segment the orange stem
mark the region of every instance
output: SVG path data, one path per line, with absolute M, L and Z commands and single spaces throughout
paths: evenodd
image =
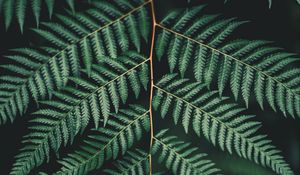
M 149 55 L 150 63 L 150 81 L 151 79 L 150 94 L 149 106 L 150 116 L 150 131 L 151 135 L 150 146 L 149 166 L 150 170 L 150 175 L 152 174 L 152 164 L 151 147 L 152 147 L 154 134 L 153 129 L 153 123 L 152 106 L 153 88 L 154 83 L 153 82 L 153 64 L 154 46 L 155 38 L 156 24 L 157 26 L 155 14 L 154 0 L 151 0 L 150 2 L 151 6 L 152 20 L 152 36 L 151 40 L 150 57 Z

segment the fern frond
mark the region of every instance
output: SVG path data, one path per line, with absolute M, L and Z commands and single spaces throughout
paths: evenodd
M 112 169 L 105 169 L 104 172 L 111 175 L 144 175 L 149 174 L 150 167 L 149 166 L 149 154 L 144 151 L 139 149 L 135 149 L 134 151 L 128 151 L 124 157 L 120 160 L 119 161 L 118 159 L 116 163 L 114 163 L 114 168 Z
M 27 1 L 25 0 L 20 0 L 16 1 L 16 15 L 19 25 L 21 32 L 22 33 L 23 33 L 23 29 L 25 17 L 25 13 Z
M 73 13 L 74 15 L 75 9 L 75 4 L 74 0 L 66 0 L 66 2 L 69 7 Z
M 206 139 L 211 142 L 214 146 L 218 145 L 223 150 L 227 150 L 230 154 L 234 151 L 241 157 L 254 161 L 256 163 L 270 168 L 274 171 L 280 174 L 285 175 L 293 174 L 293 173 L 289 166 L 284 160 L 279 151 L 272 145 L 270 140 L 267 139 L 266 135 L 258 135 L 257 130 L 261 127 L 260 123 L 250 120 L 255 116 L 243 114 L 244 109 L 238 107 L 234 104 L 227 102 L 225 97 L 220 98 L 217 91 L 207 91 L 204 84 L 190 82 L 188 79 L 183 79 L 177 78 L 177 75 L 172 74 L 170 75 L 165 75 L 159 82 L 154 85 L 155 91 L 155 95 L 153 99 L 153 108 L 156 110 L 160 109 L 161 117 L 164 118 L 170 111 L 175 124 L 181 123 L 186 133 L 192 128 L 199 137 L 202 133 Z
M 205 159 L 207 155 L 203 153 L 199 153 L 199 149 L 195 147 L 191 147 L 191 143 L 188 143 L 181 140 L 176 136 L 171 136 L 167 134 L 167 129 L 158 132 L 154 138 L 153 145 L 151 151 L 153 155 L 158 157 L 159 163 L 163 163 L 168 169 L 172 171 L 174 175 L 187 175 L 185 174 L 194 175 L 204 175 L 219 174 L 221 170 L 215 168 L 215 164 L 210 161 Z
M 95 130 L 93 134 L 89 135 L 79 149 L 70 154 L 59 162 L 62 166 L 61 170 L 55 174 L 64 174 L 81 175 L 86 174 L 91 171 L 97 169 L 101 167 L 105 161 L 112 159 L 116 159 L 120 154 L 124 155 L 128 149 L 132 147 L 135 142 L 140 140 L 143 136 L 145 132 L 148 132 L 150 127 L 149 118 L 149 111 L 138 105 L 132 105 L 127 109 L 121 109 L 118 114 L 114 114 L 108 122 L 106 127 Z M 129 152 L 130 158 L 124 158 L 125 160 L 130 159 L 134 163 L 136 159 L 140 159 L 142 155 L 141 151 L 133 155 L 133 152 Z M 135 165 L 141 165 L 140 163 Z
M 46 8 L 47 6 L 48 15 L 51 20 L 53 12 L 55 2 L 52 0 L 45 0 Z M 38 13 L 35 14 L 36 17 L 40 15 L 37 15 Z
M 281 49 L 270 46 L 269 42 L 238 40 L 231 42 L 227 42 L 226 40 L 237 26 L 243 23 L 232 19 L 219 19 L 214 15 L 197 16 L 203 7 L 202 6 L 192 9 L 184 13 L 173 13 L 164 19 L 158 26 L 159 30 L 159 34 L 156 39 L 157 47 L 157 55 L 159 59 L 165 54 L 168 59 L 169 66 L 171 72 L 179 70 L 181 76 L 185 76 L 187 70 L 193 70 L 194 78 L 198 81 L 204 83 L 209 87 L 213 84 L 213 82 L 217 83 L 218 89 L 221 96 L 225 87 L 230 87 L 232 93 L 236 100 L 241 95 L 247 107 L 249 102 L 250 94 L 255 94 L 256 98 L 263 110 L 263 102 L 268 102 L 275 112 L 278 108 L 285 116 L 288 114 L 294 117 L 296 116 L 300 117 L 300 89 L 299 68 L 290 69 L 290 64 L 299 59 L 293 54 L 287 53 Z M 188 23 L 186 19 L 191 19 Z
M 40 102 L 47 106 L 35 112 L 36 117 L 31 121 L 30 133 L 25 138 L 26 145 L 16 157 L 16 162 L 11 174 L 27 174 L 33 168 L 40 165 L 45 159 L 49 159 L 49 149 L 54 150 L 56 153 L 62 144 L 66 145 L 68 142 L 72 142 L 75 136 L 81 131 L 85 129 L 90 120 L 93 120 L 97 129 L 100 121 L 105 125 L 107 124 L 109 115 L 111 112 L 111 106 L 114 106 L 116 112 L 118 111 L 120 101 L 126 102 L 130 83 L 131 89 L 139 94 L 142 86 L 142 79 L 149 79 L 142 74 L 142 65 L 147 63 L 150 59 L 146 59 L 135 52 L 130 52 L 125 55 L 117 59 L 104 59 L 101 64 L 92 66 L 92 71 L 89 79 L 86 71 L 82 72 L 87 76 L 80 78 L 69 78 L 74 84 L 64 88 L 60 91 L 52 93 L 57 97 L 49 101 Z M 134 85 L 131 83 L 130 78 L 133 74 L 137 78 Z M 126 98 L 121 98 L 125 96 Z
M 5 0 L 1 1 L 2 4 L 0 5 L 3 9 L 1 10 L 3 10 L 1 14 L 4 16 L 5 16 L 5 18 L 4 22 L 6 30 L 8 29 L 12 22 L 14 13 L 14 6 L 15 0 Z
M 90 9 L 83 13 L 79 13 L 75 16 L 57 16 L 62 21 L 59 23 L 43 23 L 40 29 L 33 29 L 51 43 L 50 47 L 39 49 L 26 48 L 14 49 L 14 53 L 8 57 L 12 60 L 11 64 L 0 66 L 9 71 L 2 84 L 4 87 L 0 89 L 0 123 L 6 123 L 7 120 L 13 121 L 17 113 L 23 114 L 28 106 L 28 102 L 31 97 L 36 101 L 45 99 L 51 96 L 51 91 L 59 89 L 65 85 L 69 76 L 80 76 L 79 70 L 82 62 L 90 77 L 91 69 L 91 64 L 95 61 L 102 62 L 106 55 L 116 58 L 119 53 L 132 49 L 128 45 L 134 44 L 140 48 L 141 43 L 137 43 L 137 39 L 143 35 L 139 33 L 130 34 L 132 32 L 126 28 L 127 23 L 126 20 L 129 17 L 133 20 L 139 21 L 139 13 L 143 13 L 146 3 L 132 5 L 133 9 L 128 9 L 124 10 L 112 1 L 106 2 L 107 10 L 103 12 L 97 8 Z M 20 81 L 11 82 L 11 79 L 15 80 L 19 79 Z M 111 3 L 111 6 L 107 5 Z
M 36 25 L 39 26 L 40 14 L 42 9 L 43 3 L 41 2 L 44 2 L 47 7 L 49 16 L 51 18 L 53 11 L 55 0 L 2 0 L 4 1 L 0 1 L 0 7 L 4 8 L 2 9 L 1 8 L 0 12 L 3 10 L 3 14 L 2 12 L 1 14 L 5 23 L 6 30 L 9 28 L 13 20 L 15 14 L 15 17 L 19 25 L 19 27 L 21 31 L 22 34 L 25 21 L 26 16 L 28 12 L 27 9 L 31 9 L 36 22 Z M 73 12 L 74 12 L 74 0 L 65 0 L 68 5 Z

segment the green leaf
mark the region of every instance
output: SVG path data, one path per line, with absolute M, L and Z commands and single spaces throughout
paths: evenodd
M 267 101 L 274 111 L 279 110 L 285 115 L 289 114 L 291 117 L 300 116 L 294 112 L 298 108 L 296 104 L 300 99 L 299 88 L 300 82 L 297 78 L 299 74 L 288 75 L 292 63 L 299 59 L 293 54 L 288 53 L 278 48 L 271 46 L 269 42 L 259 41 L 249 41 L 243 40 L 227 41 L 231 33 L 239 26 L 244 23 L 235 19 L 216 19 L 216 15 L 202 15 L 198 13 L 204 7 L 200 6 L 181 13 L 175 12 L 166 17 L 156 26 L 159 28 L 155 43 L 157 43 L 156 50 L 159 61 L 161 57 L 166 56 L 171 73 L 179 71 L 181 76 L 184 77 L 188 69 L 193 69 L 193 78 L 211 88 L 212 85 L 217 83 L 217 87 L 221 96 L 224 90 L 229 86 L 235 99 L 243 98 L 247 108 L 249 103 L 250 94 L 254 93 L 260 106 L 263 108 L 263 101 Z M 262 81 L 262 77 L 264 82 L 268 82 L 266 86 Z M 299 68 L 292 68 L 298 71 Z
M 106 60 L 100 64 L 92 66 L 92 71 L 89 78 L 87 71 L 84 71 L 81 78 L 70 78 L 72 84 L 65 87 L 60 90 L 53 93 L 56 98 L 42 103 L 48 105 L 34 113 L 37 116 L 30 122 L 32 123 L 30 132 L 25 138 L 25 142 L 27 143 L 18 155 L 11 174 L 26 174 L 33 168 L 40 165 L 49 156 L 49 152 L 44 150 L 53 150 L 57 152 L 63 142 L 65 146 L 68 143 L 72 143 L 75 136 L 80 132 L 84 131 L 90 120 L 93 119 L 96 128 L 99 128 L 99 122 L 103 123 L 103 126 L 107 125 L 110 114 L 112 113 L 110 105 L 115 103 L 113 94 L 109 93 L 108 90 L 111 85 L 116 83 L 122 78 L 124 78 L 126 82 L 133 71 L 135 71 L 138 76 L 142 70 L 142 65 L 147 64 L 149 60 L 138 54 L 129 52 L 113 62 Z M 118 97 L 119 99 L 122 90 L 116 87 L 118 92 Z M 127 92 L 130 89 L 135 90 L 135 87 L 126 87 Z M 137 85 L 142 86 L 139 80 Z M 117 107 L 115 112 L 120 111 Z M 30 140 L 35 140 L 31 144 Z M 123 100 L 126 102 L 127 98 Z M 115 105 L 120 106 L 120 104 L 116 104 Z M 120 69 L 121 67 L 125 69 Z
M 279 153 L 281 152 L 275 148 L 267 138 L 266 136 L 257 134 L 257 130 L 261 127 L 260 123 L 252 120 L 254 116 L 243 114 L 244 109 L 240 108 L 235 104 L 228 102 L 228 98 L 222 97 L 220 99 L 218 91 L 208 91 L 203 87 L 206 85 L 196 82 L 192 82 L 187 79 L 181 79 L 171 74 L 167 74 L 159 81 L 154 86 L 154 92 L 153 103 L 154 101 L 156 106 L 154 109 L 159 110 L 162 118 L 166 116 L 167 113 L 181 113 L 181 116 L 175 115 L 172 116 L 176 125 L 178 120 L 187 134 L 192 129 L 199 137 L 202 133 L 205 138 L 215 146 L 217 145 L 223 150 L 227 150 L 230 154 L 234 151 L 241 157 L 251 160 L 260 165 L 269 167 L 276 173 L 285 175 L 292 174 L 292 171 Z M 179 102 L 183 104 L 178 105 Z
M 31 3 L 33 13 L 37 27 L 39 26 L 39 22 L 41 10 L 41 0 L 32 0 Z M 48 3 L 47 2 L 48 9 L 49 7 L 48 5 L 52 6 Z M 53 0 L 51 1 L 54 2 Z
M 137 18 L 140 10 L 146 7 L 135 2 L 132 2 L 133 9 L 126 8 L 126 11 L 120 11 L 118 6 L 111 2 L 105 9 L 112 12 L 108 14 L 101 12 L 102 6 L 97 8 L 99 4 L 95 7 L 82 13 L 78 13 L 74 16 L 66 16 L 58 15 L 59 22 L 54 22 L 42 23 L 39 29 L 32 29 L 44 39 L 49 47 L 45 50 L 42 48 L 28 48 L 14 49 L 9 57 L 12 61 L 12 64 L 1 65 L 4 69 L 8 70 L 8 75 L 12 75 L 17 78 L 21 78 L 23 81 L 13 83 L 6 80 L 2 83 L 8 83 L 16 87 L 8 91 L 0 89 L 0 123 L 6 123 L 7 120 L 13 121 L 17 113 L 23 114 L 28 105 L 27 101 L 16 102 L 16 98 L 22 96 L 21 91 L 25 96 L 26 99 L 33 99 L 37 101 L 46 99 L 52 96 L 52 91 L 61 89 L 67 82 L 67 77 L 80 75 L 81 62 L 83 62 L 89 76 L 91 72 L 92 63 L 96 61 L 101 62 L 104 55 L 108 55 L 114 58 L 126 49 L 135 50 L 131 47 L 125 47 L 120 43 L 124 43 L 124 39 L 128 45 L 137 44 L 141 37 L 140 33 L 137 35 L 132 35 L 130 29 L 125 28 L 125 22 L 127 18 Z M 125 37 L 112 37 L 116 29 L 114 25 L 122 26 Z M 105 39 L 103 33 L 111 33 Z M 12 108 L 18 103 L 19 108 Z M 5 2 L 9 5 L 15 1 Z M 138 26 L 130 26 L 133 28 L 138 28 Z M 110 44 L 105 44 L 108 39 Z M 124 100 L 125 92 L 122 95 Z M 22 92 L 21 89 L 27 91 Z
M 103 163 L 108 160 L 115 159 L 120 155 L 124 155 L 127 150 L 132 147 L 132 143 L 140 140 L 150 128 L 149 119 L 149 111 L 138 105 L 130 105 L 130 107 L 126 109 L 121 109 L 118 114 L 114 114 L 108 122 L 106 128 L 99 128 L 93 131 L 93 134 L 88 135 L 80 146 L 80 148 L 69 154 L 61 160 L 59 162 L 62 166 L 61 170 L 55 174 L 86 174 L 91 171 L 102 167 Z M 124 158 L 131 166 L 119 167 L 118 165 L 118 169 L 110 170 L 105 170 L 108 172 L 120 173 L 120 171 L 123 173 L 137 170 L 149 171 L 148 163 L 148 156 L 143 152 L 139 150 L 134 152 L 128 151 Z M 117 164 L 119 165 L 124 162 L 120 159 Z
M 136 149 L 132 151 L 128 151 L 121 160 L 117 160 L 115 163 L 114 161 L 114 165 L 113 169 L 106 169 L 102 172 L 105 172 L 111 175 L 127 175 L 134 174 L 138 175 L 149 174 L 150 167 L 149 164 L 149 153 L 148 155 L 145 151 L 138 149 Z
M 158 157 L 159 163 L 161 163 L 165 166 L 171 171 L 175 174 L 219 174 L 221 170 L 215 168 L 215 164 L 211 161 L 204 158 L 208 156 L 204 153 L 200 153 L 198 148 L 192 147 L 190 143 L 181 140 L 176 136 L 169 135 L 167 129 L 158 132 L 154 138 L 153 137 L 154 142 L 151 150 L 154 157 Z

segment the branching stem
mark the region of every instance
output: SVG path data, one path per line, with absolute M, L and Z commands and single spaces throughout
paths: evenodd
M 153 128 L 153 123 L 152 106 L 153 86 L 154 85 L 153 80 L 153 62 L 154 48 L 155 36 L 156 26 L 157 26 L 155 13 L 154 0 L 150 0 L 151 9 L 152 19 L 152 30 L 150 54 L 149 58 L 150 62 L 150 95 L 149 99 L 150 123 L 150 144 L 150 148 L 149 153 L 150 151 L 149 158 L 149 165 L 150 171 L 149 169 L 150 175 L 152 175 L 152 162 L 151 149 L 153 142 L 154 135 Z

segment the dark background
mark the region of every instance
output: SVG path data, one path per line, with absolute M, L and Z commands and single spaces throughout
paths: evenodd
M 157 18 L 162 18 L 168 11 L 168 9 L 177 8 L 181 8 L 198 4 L 208 4 L 206 12 L 214 14 L 224 14 L 225 17 L 238 17 L 242 20 L 250 20 L 251 22 L 240 28 L 236 34 L 239 37 L 249 39 L 259 39 L 275 41 L 275 45 L 285 48 L 288 51 L 300 54 L 300 9 L 295 0 L 273 0 L 272 8 L 268 9 L 268 0 L 232 0 L 224 5 L 223 0 L 192 0 L 192 3 L 188 5 L 185 0 L 155 0 Z M 271 110 L 269 106 L 265 105 L 265 111 L 261 110 L 253 99 L 252 99 L 248 113 L 257 115 L 256 120 L 261 121 L 263 125 L 262 133 L 267 133 L 269 137 L 273 140 L 273 144 L 283 151 L 282 155 L 284 156 L 296 174 L 300 174 L 299 166 L 300 164 L 300 145 L 299 141 L 300 119 L 295 120 L 290 117 L 285 119 L 280 112 L 276 113 Z M 13 125 L 8 123 L 0 127 L 0 175 L 4 175 L 9 174 L 14 158 L 21 146 L 22 136 L 27 133 L 26 127 L 27 127 L 26 121 L 30 118 L 30 110 L 22 117 L 17 117 Z M 270 175 L 274 174 L 273 172 L 249 162 L 234 155 L 232 156 L 214 147 L 202 138 L 197 142 L 193 139 L 194 146 L 199 146 L 202 152 L 209 153 L 209 158 L 216 162 L 217 166 L 223 170 L 224 174 L 235 175 L 255 175 L 259 174 L 266 175 Z M 33 40 L 36 40 L 35 36 L 28 30 L 28 26 L 34 26 L 34 20 L 30 12 L 27 16 L 26 24 L 24 34 L 21 35 L 16 24 L 11 27 L 8 32 L 5 32 L 2 17 L 0 21 L 0 64 L 5 63 L 5 59 L 1 56 L 9 53 L 9 49 L 29 46 Z M 171 131 L 190 140 L 194 135 L 186 135 L 182 132 L 182 128 L 178 129 L 173 127 Z M 166 65 L 155 62 L 154 71 L 165 67 Z M 63 13 L 62 4 L 56 4 L 56 11 Z M 82 3 L 78 0 L 77 9 L 82 11 L 86 6 L 78 5 Z M 161 121 L 154 120 L 154 125 L 161 128 Z M 33 104 L 30 108 L 34 111 L 37 107 Z M 42 14 L 43 20 L 47 20 L 46 14 Z M 47 171 L 50 167 L 42 167 Z M 161 168 L 158 164 L 153 166 Z

